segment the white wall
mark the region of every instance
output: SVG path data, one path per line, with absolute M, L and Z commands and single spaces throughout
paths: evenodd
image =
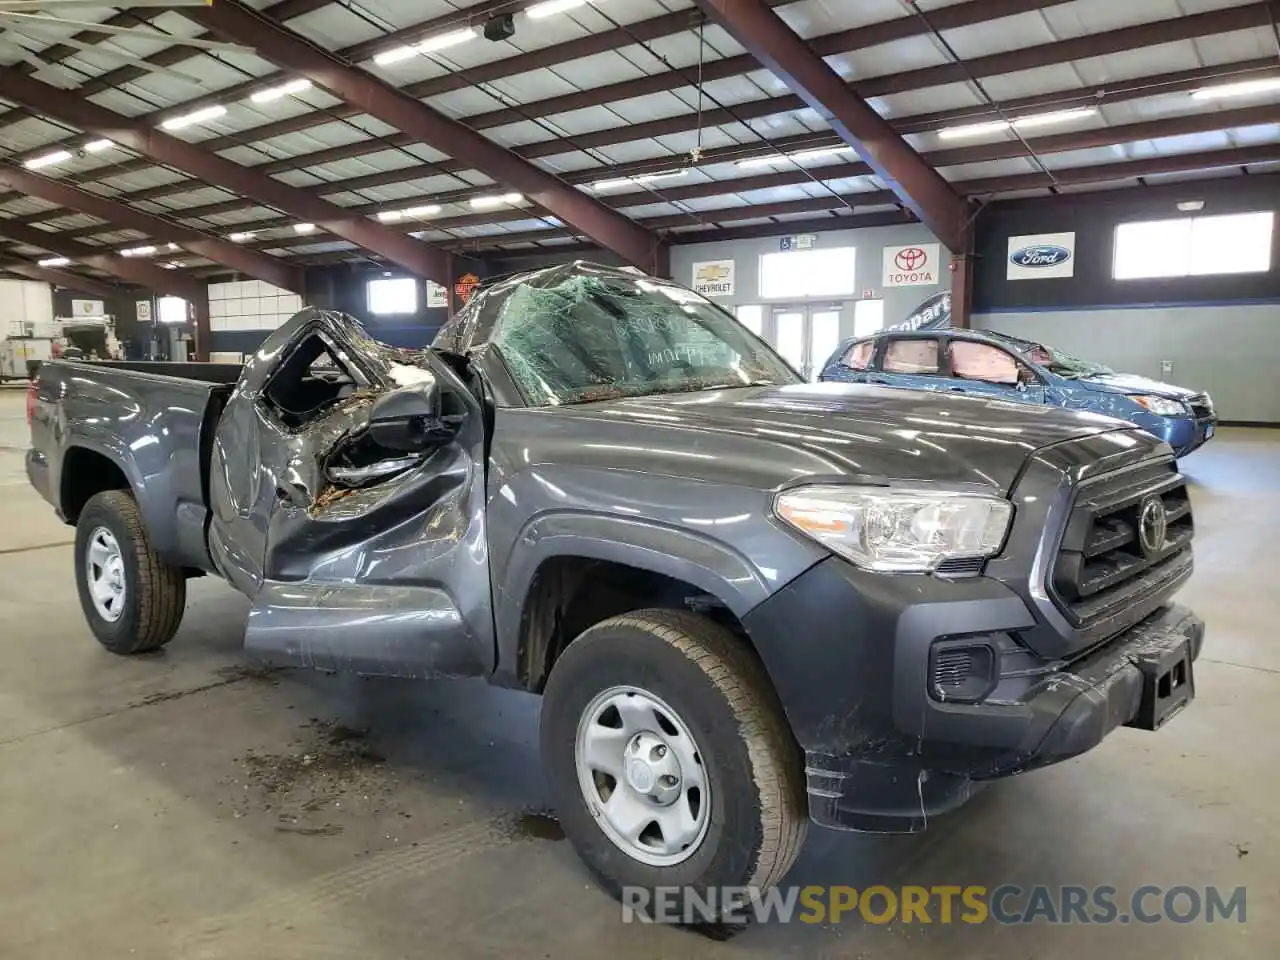
M 302 309 L 302 297 L 260 280 L 234 281 L 208 284 L 211 331 L 223 331 L 274 330 Z
M 856 247 L 854 296 L 850 298 L 812 298 L 807 301 L 814 305 L 840 304 L 842 336 L 852 336 L 854 303 L 859 299 L 884 299 L 884 324 L 891 324 L 903 318 L 924 299 L 949 287 L 948 254 L 944 247 L 940 249 L 939 285 L 883 288 L 883 255 L 885 246 L 936 243 L 936 239 L 921 225 L 909 224 L 817 233 L 816 247 Z M 735 263 L 735 289 L 733 295 L 713 299 L 730 309 L 743 304 L 770 303 L 759 296 L 759 266 L 761 254 L 780 251 L 780 237 L 675 245 L 671 251 L 672 278 L 681 284 L 692 285 L 693 263 L 731 258 Z M 787 225 L 779 224 L 779 231 L 785 231 Z M 796 303 L 790 299 L 779 303 Z
M 1280 423 L 1280 304 L 1236 304 L 1220 306 L 1204 305 L 1183 307 L 1109 308 L 973 314 L 973 326 L 1037 340 L 1078 356 L 1106 364 L 1117 371 L 1134 373 L 1211 393 L 1221 419 L 1262 423 Z M 1162 361 L 1171 362 L 1170 373 L 1163 373 Z

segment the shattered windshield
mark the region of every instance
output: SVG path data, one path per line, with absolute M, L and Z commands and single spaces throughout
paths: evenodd
M 798 383 L 800 379 L 782 360 L 735 319 L 700 296 L 683 288 L 639 277 L 578 274 L 548 286 L 521 285 L 507 297 L 492 337 L 524 397 L 533 405 L 571 404 L 614 398 L 768 384 Z

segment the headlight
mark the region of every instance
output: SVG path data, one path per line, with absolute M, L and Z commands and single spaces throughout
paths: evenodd
M 1130 395 L 1130 398 L 1145 408 L 1150 412 L 1162 416 L 1185 416 L 1188 412 L 1186 405 L 1182 402 L 1156 396 L 1146 395 Z
M 846 485 L 811 485 L 792 489 L 776 495 L 774 512 L 789 525 L 866 570 L 927 573 L 947 559 L 991 556 L 1001 548 L 1013 512 L 1010 502 L 990 495 Z

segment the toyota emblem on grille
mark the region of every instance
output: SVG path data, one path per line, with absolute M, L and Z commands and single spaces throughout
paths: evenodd
M 1138 526 L 1138 536 L 1141 549 L 1145 556 L 1151 557 L 1161 552 L 1165 546 L 1168 524 L 1168 516 L 1162 500 L 1157 494 L 1144 499 L 1139 511 Z

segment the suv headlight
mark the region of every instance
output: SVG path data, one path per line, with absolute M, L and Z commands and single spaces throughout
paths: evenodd
M 1186 405 L 1180 401 L 1149 395 L 1130 395 L 1130 398 L 1152 413 L 1162 416 L 1185 416 L 1188 412 Z
M 911 488 L 868 487 L 851 485 L 809 485 L 786 490 L 775 497 L 775 514 L 789 525 L 864 569 L 889 572 L 930 572 L 947 559 L 989 557 L 1001 549 L 1012 515 L 1011 503 L 995 496 Z

